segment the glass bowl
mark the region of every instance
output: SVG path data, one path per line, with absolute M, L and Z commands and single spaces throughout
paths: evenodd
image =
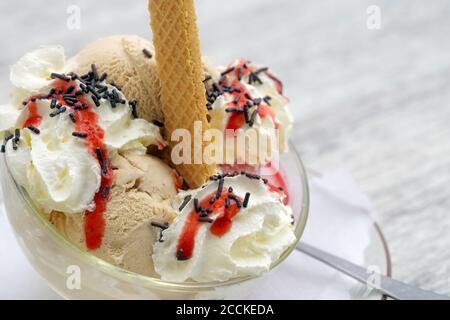
M 64 238 L 37 210 L 23 188 L 16 184 L 9 170 L 3 156 L 0 162 L 0 174 L 6 211 L 18 242 L 30 263 L 34 268 L 48 283 L 50 287 L 63 297 L 69 299 L 241 299 L 246 297 L 258 284 L 264 276 L 236 278 L 225 282 L 190 283 L 174 283 L 133 273 L 110 264 L 79 248 Z M 281 156 L 280 162 L 290 193 L 290 202 L 295 218 L 295 234 L 298 241 L 303 233 L 307 219 L 309 204 L 309 196 L 307 179 L 304 167 L 292 144 L 291 151 Z M 284 261 L 296 246 L 297 241 L 283 253 L 277 261 L 271 266 L 271 270 Z

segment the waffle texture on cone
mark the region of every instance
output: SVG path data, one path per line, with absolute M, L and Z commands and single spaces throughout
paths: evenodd
M 201 187 L 209 177 L 215 173 L 216 165 L 207 165 L 206 163 L 194 164 L 194 159 L 202 159 L 201 154 L 207 144 L 202 142 L 203 148 L 194 148 L 194 122 L 199 121 L 202 126 L 202 133 L 210 127 L 207 118 L 205 88 L 203 83 L 204 77 L 204 71 L 201 60 L 199 39 L 193 0 L 150 0 L 149 5 L 156 57 L 161 87 L 161 102 L 165 119 L 166 137 L 169 141 L 173 132 L 178 129 L 187 129 L 191 135 L 191 163 L 176 165 L 177 169 L 191 188 Z

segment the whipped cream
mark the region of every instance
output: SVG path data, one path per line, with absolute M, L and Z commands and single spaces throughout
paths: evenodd
M 186 196 L 191 196 L 191 201 L 185 206 L 172 224 L 162 233 L 164 242 L 157 242 L 154 247 L 153 259 L 156 271 L 160 274 L 163 280 L 178 282 L 192 280 L 200 282 L 215 281 L 225 281 L 232 278 L 243 276 L 258 275 L 269 270 L 271 266 L 289 246 L 296 241 L 292 225 L 291 208 L 283 204 L 279 194 L 270 192 L 265 184 L 260 180 L 251 179 L 243 175 L 224 178 L 223 192 L 232 186 L 234 195 L 244 199 L 246 192 L 251 194 L 246 208 L 242 207 L 233 219 L 231 227 L 228 232 L 218 236 L 211 231 L 213 224 L 206 222 L 201 224 L 195 237 L 195 242 L 192 257 L 186 260 L 180 260 L 177 256 L 178 246 L 190 214 L 194 214 L 194 197 L 202 201 L 216 191 L 218 187 L 218 182 L 211 182 L 203 188 L 180 193 L 175 204 L 177 208 Z M 217 218 L 219 213 L 212 212 L 209 217 L 213 220 Z
M 60 109 L 66 107 L 66 111 L 54 116 L 49 116 L 59 108 L 51 108 L 51 99 L 38 99 L 34 103 L 35 108 L 32 112 L 42 118 L 37 126 L 28 129 L 27 120 L 33 115 L 28 104 L 14 104 L 14 99 L 9 106 L 1 106 L 0 113 L 8 117 L 0 121 L 0 130 L 9 130 L 14 127 L 13 133 L 19 129 L 20 138 L 8 140 L 5 147 L 7 164 L 17 182 L 24 187 L 35 202 L 44 212 L 60 211 L 69 214 L 75 214 L 95 210 L 95 205 L 93 200 L 101 185 L 102 175 L 98 157 L 88 148 L 86 139 L 75 136 L 76 126 L 70 115 L 73 107 L 61 103 Z M 146 147 L 152 144 L 162 147 L 166 145 L 157 126 L 142 119 L 133 119 L 130 104 L 120 91 L 116 89 L 119 98 L 124 103 L 118 103 L 113 107 L 109 99 L 101 98 L 95 107 L 92 92 L 79 95 L 91 105 L 91 109 L 96 115 L 98 125 L 103 131 L 103 142 L 110 157 L 123 151 L 145 153 Z M 65 56 L 62 47 L 46 47 L 26 54 L 11 70 L 11 79 L 16 89 L 28 99 L 32 96 L 48 94 L 55 80 L 51 80 L 50 73 L 64 69 Z M 107 93 L 115 88 L 104 82 L 98 81 L 99 86 L 107 87 Z M 80 89 L 80 80 L 74 80 L 74 92 Z M 38 134 L 32 130 L 37 128 Z
M 0 105 L 0 139 L 4 139 L 4 133 L 9 130 L 11 130 L 15 127 L 16 121 L 20 114 L 20 110 L 13 106 L 8 104 L 9 105 Z
M 258 65 L 252 64 L 244 60 L 238 60 L 226 68 L 220 68 L 223 76 L 216 85 L 223 90 L 217 98 L 213 97 L 213 101 L 210 105 L 211 126 L 223 132 L 227 129 L 234 129 L 236 134 L 225 134 L 225 140 L 237 140 L 241 136 L 245 136 L 249 130 L 254 130 L 258 140 L 245 144 L 245 153 L 239 155 L 233 143 L 225 142 L 224 153 L 229 154 L 234 154 L 235 162 L 242 164 L 267 164 L 275 156 L 288 150 L 287 140 L 293 125 L 293 117 L 289 109 L 289 100 L 282 93 L 282 83 L 267 70 Z M 248 101 L 251 106 L 247 110 L 249 122 L 245 121 L 243 113 L 236 115 L 231 109 L 243 110 Z M 240 92 L 231 90 L 228 88 L 237 88 Z M 263 144 L 259 142 L 267 140 L 268 144 Z M 252 74 L 256 74 L 256 80 Z M 213 91 L 213 95 L 218 93 Z M 255 116 L 251 119 L 254 112 Z
M 12 104 L 18 108 L 22 109 L 24 106 L 20 103 L 30 96 L 39 92 L 43 88 L 49 85 L 52 80 L 49 75 L 52 73 L 61 73 L 65 71 L 65 60 L 64 48 L 61 46 L 42 46 L 39 48 L 27 53 L 15 64 L 11 67 L 10 74 L 10 80 L 13 86 L 13 89 L 11 93 L 12 99 Z

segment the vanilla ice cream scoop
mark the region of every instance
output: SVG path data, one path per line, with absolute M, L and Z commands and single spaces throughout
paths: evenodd
M 180 210 L 180 214 L 162 235 L 163 242 L 155 243 L 153 258 L 156 270 L 163 280 L 181 282 L 192 280 L 200 282 L 215 281 L 222 281 L 241 276 L 258 275 L 269 270 L 271 266 L 296 239 L 292 225 L 292 209 L 288 206 L 284 205 L 279 193 L 271 191 L 263 180 L 254 175 L 243 175 L 219 177 L 204 187 L 179 194 L 175 207 Z

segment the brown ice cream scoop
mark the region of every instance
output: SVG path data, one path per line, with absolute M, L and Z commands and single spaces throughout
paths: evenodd
M 116 177 L 116 181 L 111 191 L 109 201 L 104 215 L 105 223 L 105 231 L 101 247 L 96 250 L 89 252 L 94 255 L 112 264 L 130 271 L 149 276 L 157 276 L 154 270 L 152 258 L 154 241 L 159 241 L 161 230 L 153 225 L 165 225 L 171 223 L 177 214 L 171 205 L 171 199 L 177 194 L 174 171 L 159 159 L 148 155 L 125 154 L 124 156 L 115 156 L 112 161 Z M 58 231 L 63 234 L 66 238 L 79 247 L 86 250 L 84 232 L 84 214 L 71 215 L 55 212 L 50 214 L 48 218 Z
M 89 44 L 76 55 L 69 60 L 69 68 L 80 75 L 89 72 L 92 64 L 95 64 L 100 74 L 104 73 L 108 73 L 108 82 L 118 85 L 128 100 L 136 100 L 138 104 L 138 116 L 149 121 L 155 120 L 164 123 L 164 117 L 160 100 L 160 83 L 157 71 L 154 50 L 152 43 L 136 35 L 115 35 L 110 37 L 101 38 Z M 210 75 L 216 80 L 219 73 L 204 60 L 203 64 L 204 68 L 205 76 Z

